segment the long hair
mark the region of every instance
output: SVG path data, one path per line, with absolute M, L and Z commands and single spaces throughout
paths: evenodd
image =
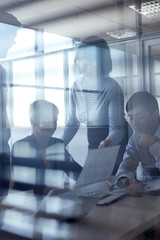
M 90 36 L 82 41 L 79 45 L 76 51 L 75 61 L 77 59 L 84 59 L 88 60 L 88 62 L 92 61 L 94 59 L 96 60 L 99 68 L 99 70 L 102 75 L 103 76 L 107 76 L 112 70 L 112 61 L 108 44 L 107 43 L 105 40 L 94 36 Z

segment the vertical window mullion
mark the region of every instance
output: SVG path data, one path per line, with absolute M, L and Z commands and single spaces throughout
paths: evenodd
M 65 52 L 64 50 L 63 66 L 64 82 L 64 102 L 65 110 L 64 108 L 65 114 L 64 112 L 65 116 L 65 121 L 68 115 L 69 101 L 69 66 L 68 55 L 68 51 L 66 50 Z
M 35 54 L 39 56 L 35 58 L 36 63 L 35 64 L 35 76 L 37 88 L 36 89 L 36 98 L 43 99 L 44 99 L 44 61 L 43 57 L 44 53 L 44 45 L 43 32 L 41 31 L 35 31 Z
M 12 61 L 9 61 L 9 65 L 8 78 L 7 80 L 9 81 L 8 86 L 8 101 L 7 105 L 9 105 L 8 109 L 9 109 L 8 115 L 9 117 L 10 127 L 14 127 L 14 105 L 13 90 L 13 65 Z

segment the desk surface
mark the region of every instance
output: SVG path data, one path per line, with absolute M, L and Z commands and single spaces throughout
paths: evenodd
M 89 214 L 77 222 L 71 223 L 63 222 L 59 222 L 52 218 L 45 216 L 45 218 L 38 218 L 34 216 L 34 207 L 36 210 L 36 205 L 31 208 L 27 208 L 23 211 L 22 205 L 24 204 L 27 205 L 27 203 L 23 198 L 23 203 L 18 211 L 16 206 L 8 208 L 10 210 L 5 210 L 3 213 L 4 215 L 1 214 L 1 218 L 5 216 L 6 221 L 8 216 L 8 221 L 5 222 L 6 226 L 1 226 L 2 230 L 11 232 L 17 235 L 17 237 L 11 239 L 18 239 L 18 235 L 20 235 L 22 239 L 40 239 L 41 235 L 48 236 L 43 239 L 50 239 L 51 235 L 53 239 L 78 240 L 91 240 L 89 239 L 95 240 L 99 239 L 100 240 L 107 239 L 118 240 L 122 239 L 124 240 L 128 240 L 132 239 L 138 235 L 151 227 L 160 221 L 160 196 L 145 195 L 142 197 L 138 197 L 128 196 L 121 199 L 116 202 L 111 204 L 107 206 L 96 206 L 91 210 Z M 1 206 L 1 208 L 5 209 L 5 206 Z M 5 211 L 10 211 L 9 213 Z
M 148 229 L 159 221 L 160 213 L 160 196 L 144 196 L 142 197 L 126 197 L 108 206 L 99 207 L 95 207 L 88 215 L 85 219 L 91 224 L 92 222 L 98 229 L 98 227 L 102 229 L 104 233 L 104 235 L 108 237 L 107 239 L 132 239 L 141 233 Z

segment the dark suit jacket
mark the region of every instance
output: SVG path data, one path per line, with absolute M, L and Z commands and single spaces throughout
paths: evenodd
M 70 154 L 66 150 L 63 140 L 51 137 L 48 143 L 46 150 L 46 159 L 48 160 L 51 167 L 48 172 L 45 166 L 38 144 L 34 135 L 31 135 L 14 143 L 11 156 L 12 158 L 12 165 L 15 184 L 14 182 L 14 188 L 21 190 L 28 190 L 33 189 L 36 194 L 42 194 L 45 186 L 48 183 L 54 187 L 55 182 L 59 181 L 63 181 L 62 178 L 64 171 L 67 175 L 75 180 L 78 178 L 82 168 L 78 163 L 74 161 Z M 50 176 L 50 173 L 53 173 L 53 176 Z

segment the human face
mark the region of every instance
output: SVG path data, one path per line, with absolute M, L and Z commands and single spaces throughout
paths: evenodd
M 83 75 L 86 79 L 89 79 L 95 82 L 95 80 L 99 80 L 97 79 L 98 75 L 97 63 L 95 59 L 94 59 L 91 61 L 89 61 L 85 59 L 80 59 L 82 60 L 75 60 L 76 67 L 79 73 Z
M 93 79 L 97 78 L 98 68 L 98 63 L 97 58 L 99 55 L 97 53 L 98 50 L 97 49 L 95 46 L 91 46 L 87 47 L 83 47 L 77 50 L 77 52 L 75 60 L 75 64 L 77 69 L 78 69 L 79 73 L 84 75 L 86 78 L 90 78 Z
M 86 60 L 84 59 L 75 59 L 74 63 L 75 61 L 75 65 L 80 74 L 84 74 L 87 68 L 87 64 L 88 65 Z
M 147 134 L 151 134 L 154 130 L 155 126 L 157 126 L 158 120 L 158 115 L 159 115 L 157 111 L 156 111 L 152 114 L 151 114 L 142 107 L 140 106 L 136 106 L 138 107 L 134 107 L 130 112 L 129 110 L 128 115 L 129 121 L 131 125 L 136 133 Z
M 57 120 L 54 120 L 56 121 L 42 123 L 37 126 L 33 127 L 34 133 L 38 138 L 48 139 L 49 138 L 53 135 L 57 127 Z

